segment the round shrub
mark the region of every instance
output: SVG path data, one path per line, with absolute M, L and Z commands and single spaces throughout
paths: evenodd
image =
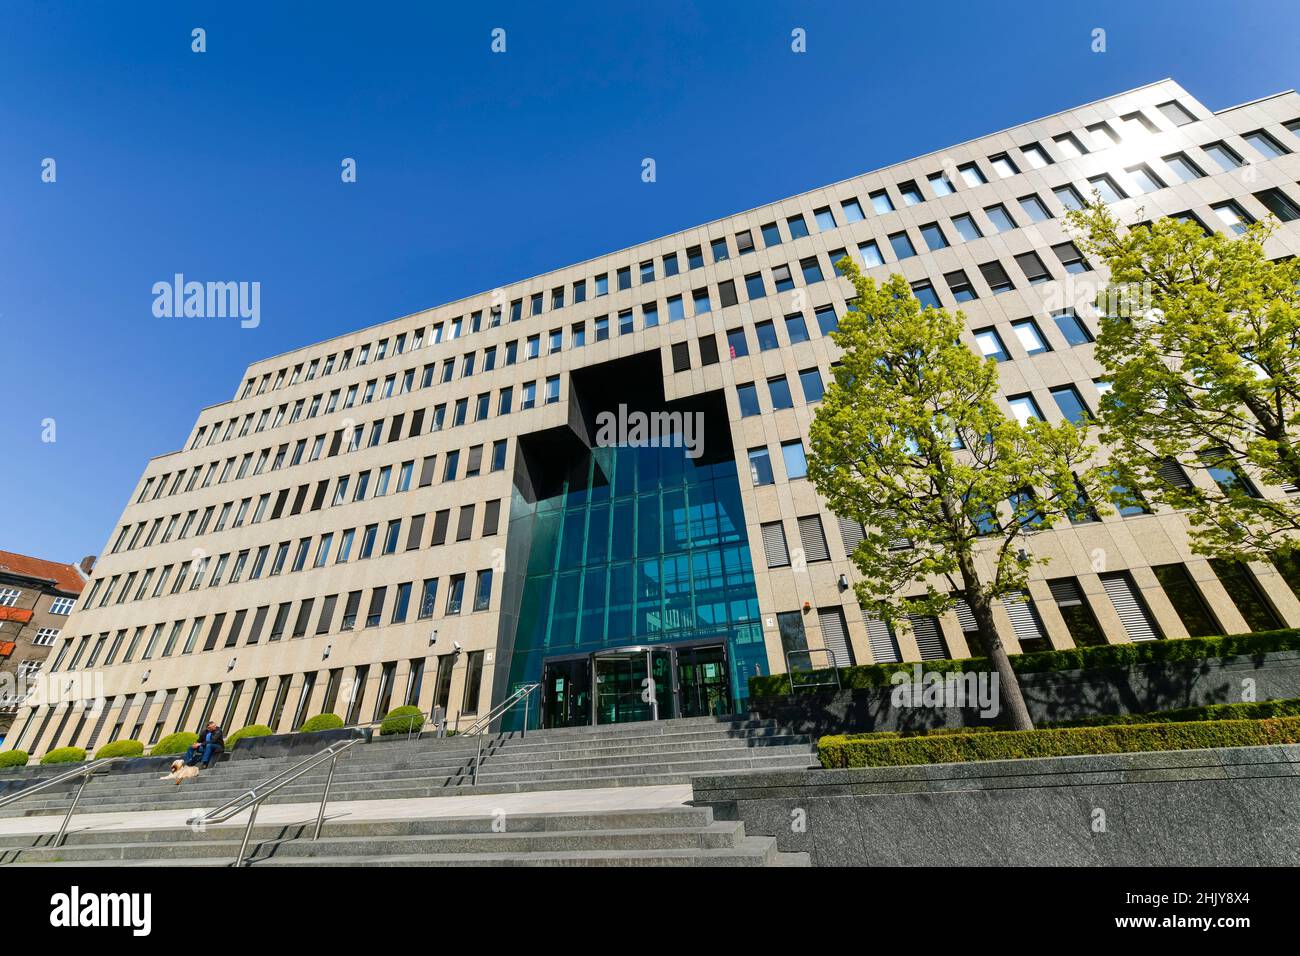
M 84 748 L 74 747 L 62 747 L 47 752 L 40 760 L 40 765 L 47 765 L 83 762 L 86 758 L 86 752 Z
M 141 741 L 128 739 L 110 742 L 99 748 L 95 755 L 95 760 L 113 757 L 137 757 L 143 755 L 144 747 Z
M 422 729 L 424 722 L 424 715 L 418 707 L 408 705 L 395 708 L 386 715 L 380 727 L 381 736 L 413 733 L 417 733 Z
M 299 729 L 299 733 L 310 733 L 336 729 L 342 727 L 344 723 L 341 717 L 333 713 L 323 713 L 308 719 Z
M 29 760 L 29 754 L 21 750 L 13 750 L 0 753 L 0 769 L 4 769 L 25 766 Z
M 190 732 L 176 732 L 161 739 L 151 750 L 151 756 L 157 756 L 181 754 L 197 741 L 197 734 Z
M 225 738 L 226 748 L 233 749 L 240 739 L 267 736 L 270 736 L 273 732 L 269 726 L 256 724 L 244 727 Z

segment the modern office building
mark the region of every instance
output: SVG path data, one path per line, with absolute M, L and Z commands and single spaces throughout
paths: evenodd
M 0 550 L 0 746 L 8 735 L 14 718 L 27 694 L 28 685 L 40 672 L 49 654 L 62 635 L 66 620 L 72 612 L 95 562 L 93 557 L 84 558 L 79 565 L 66 564 Z
M 202 409 L 181 450 L 151 459 L 111 535 L 84 600 L 65 626 L 50 669 L 59 674 L 102 673 L 106 706 L 92 710 L 56 699 L 23 709 L 16 744 L 32 752 L 128 737 L 150 741 L 213 716 L 229 729 L 260 722 L 286 732 L 320 711 L 362 724 L 407 701 L 463 726 L 526 682 L 541 682 L 541 723 L 557 726 L 725 712 L 742 706 L 748 677 L 812 663 L 912 660 L 970 654 L 968 610 L 890 630 L 857 606 L 849 557 L 863 530 L 830 514 L 804 476 L 809 426 L 839 353 L 830 338 L 851 291 L 832 264 L 847 253 L 878 277 L 902 272 L 922 300 L 965 311 L 970 347 L 998 361 L 1008 409 L 1020 416 L 1087 416 L 1105 385 L 1092 351 L 1097 322 L 1089 290 L 1105 277 L 1073 245 L 1061 217 L 1097 188 L 1129 222 L 1170 214 L 1230 232 L 1272 212 L 1283 222 L 1268 250 L 1278 257 L 1300 254 L 1300 97 L 1291 91 L 1214 113 L 1168 79 L 614 253 L 252 364 L 225 402 Z M 1052 562 L 1036 571 L 1024 599 L 998 608 L 998 626 L 1013 651 L 1300 626 L 1294 568 L 1209 562 L 1190 553 L 1182 515 L 1135 507 L 1037 535 L 1031 547 Z M 602 437 L 603 412 L 678 421 L 682 442 L 616 447 Z M 1173 464 L 1175 479 L 1206 483 L 1216 476 Z

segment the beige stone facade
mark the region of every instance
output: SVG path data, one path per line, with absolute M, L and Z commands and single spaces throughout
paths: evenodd
M 1097 319 L 1079 287 L 1105 279 L 1076 261 L 1063 222 L 1066 185 L 1086 197 L 1104 174 L 1127 195 L 1114 208 L 1126 220 L 1189 213 L 1211 228 L 1227 228 L 1232 211 L 1262 219 L 1279 199 L 1300 203 L 1300 97 L 1291 91 L 1213 114 L 1173 81 L 1162 81 L 702 226 L 250 365 L 231 400 L 203 409 L 184 448 L 148 463 L 51 662 L 58 674 L 100 673 L 108 706 L 91 712 L 57 701 L 25 708 L 8 743 L 39 754 L 58 744 L 89 746 L 130 735 L 149 743 L 210 713 L 232 729 L 260 721 L 282 731 L 325 709 L 361 724 L 410 699 L 427 712 L 438 701 L 461 726 L 494 704 L 503 572 L 518 436 L 568 425 L 570 372 L 619 358 L 658 351 L 668 400 L 719 391 L 727 403 L 771 673 L 787 667 L 776 615 L 801 611 L 809 647 L 823 646 L 822 627 L 842 613 L 853 661 L 892 658 L 889 636 L 873 632 L 852 595 L 851 538 L 805 480 L 787 478 L 781 443 L 806 440 L 816 406 L 803 387 L 802 371 L 828 382 L 838 350 L 822 330 L 846 310 L 847 283 L 832 271 L 840 250 L 867 257 L 873 241 L 884 263 L 868 271 L 930 284 L 939 304 L 964 310 L 972 348 L 985 348 L 996 331 L 1004 395 L 1031 396 L 1045 418 L 1063 414 L 1054 390 L 1068 386 L 1095 411 L 1101 372 L 1092 355 Z M 1157 512 L 1110 516 L 1036 536 L 1031 547 L 1052 562 L 1036 571 L 1029 590 L 1033 611 L 997 609 L 1009 645 L 1072 647 L 1077 592 L 1108 642 L 1187 635 L 1187 594 L 1198 594 L 1221 633 L 1300 623 L 1300 601 L 1277 568 L 1255 564 L 1232 580 L 1188 550 L 1182 516 Z M 941 644 L 903 628 L 893 636 L 902 660 L 970 652 L 957 613 L 938 621 Z M 770 567 L 762 527 L 780 523 L 792 560 Z M 1269 246 L 1276 257 L 1300 254 L 1300 223 L 1285 222 Z M 747 450 L 767 447 L 775 480 L 756 486 Z M 775 409 L 769 381 L 785 376 L 793 407 Z M 427 579 L 439 581 L 431 615 L 421 615 L 421 592 Z M 449 587 L 454 575 L 464 575 L 460 611 L 448 610 Z M 760 413 L 747 415 L 738 388 L 753 383 Z M 487 608 L 474 611 L 479 577 L 489 570 Z M 748 354 L 733 357 L 728 333 L 742 329 Z M 820 561 L 814 526 L 798 519 L 817 517 L 828 552 Z M 351 594 L 358 594 L 354 627 L 340 626 Z M 394 623 L 395 599 L 410 584 L 404 620 Z M 1083 333 L 1053 315 L 1072 305 Z M 382 587 L 379 619 L 367 627 L 368 610 Z M 354 533 L 347 561 L 337 559 L 347 530 Z M 373 553 L 361 557 L 366 529 L 374 528 Z M 316 567 L 324 535 L 331 535 L 328 556 Z M 903 233 L 917 254 L 900 258 Z

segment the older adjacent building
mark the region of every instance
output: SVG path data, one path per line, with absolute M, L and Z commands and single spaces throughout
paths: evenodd
M 39 674 L 52 648 L 58 643 L 67 620 L 86 581 L 86 575 L 94 565 L 94 557 L 86 558 L 78 565 L 59 563 L 0 550 L 0 746 L 4 742 L 31 680 Z
M 464 724 L 527 683 L 541 683 L 540 722 L 553 726 L 724 712 L 742 707 L 750 675 L 785 671 L 792 663 L 914 660 L 970 653 L 968 609 L 891 630 L 855 603 L 849 554 L 864 532 L 829 512 L 804 477 L 809 425 L 839 353 L 831 338 L 851 290 L 832 265 L 847 252 L 877 277 L 900 271 L 921 299 L 965 312 L 970 347 L 998 361 L 1008 410 L 1019 416 L 1089 416 L 1106 386 L 1092 351 L 1098 321 L 1084 290 L 1105 278 L 1076 248 L 1061 219 L 1096 188 L 1125 220 L 1171 215 L 1230 232 L 1271 213 L 1283 221 L 1268 250 L 1277 257 L 1300 254 L 1300 97 L 1291 91 L 1214 113 L 1169 79 L 643 244 L 252 364 L 228 401 L 202 409 L 182 449 L 150 460 L 113 531 L 84 600 L 62 631 L 52 671 L 102 674 L 106 706 L 92 710 L 57 700 L 23 710 L 17 742 L 30 751 L 130 737 L 150 741 L 213 716 L 230 729 L 259 721 L 284 732 L 323 710 L 363 724 L 406 702 Z M 1181 514 L 1133 507 L 1038 535 L 1031 546 L 1052 563 L 1036 571 L 1025 596 L 998 609 L 998 624 L 1012 650 L 1300 626 L 1295 568 L 1209 562 L 1190 553 Z M 612 447 L 600 437 L 602 413 L 680 413 L 703 425 L 698 446 Z M 1170 464 L 1177 481 L 1232 479 Z M 1293 495 L 1295 489 L 1258 487 L 1261 496 Z

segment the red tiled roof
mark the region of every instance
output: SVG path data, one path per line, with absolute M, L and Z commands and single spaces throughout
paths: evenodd
M 41 580 L 54 582 L 54 587 L 61 591 L 72 594 L 81 594 L 85 581 L 76 565 L 49 561 L 33 557 L 0 550 L 0 571 Z

